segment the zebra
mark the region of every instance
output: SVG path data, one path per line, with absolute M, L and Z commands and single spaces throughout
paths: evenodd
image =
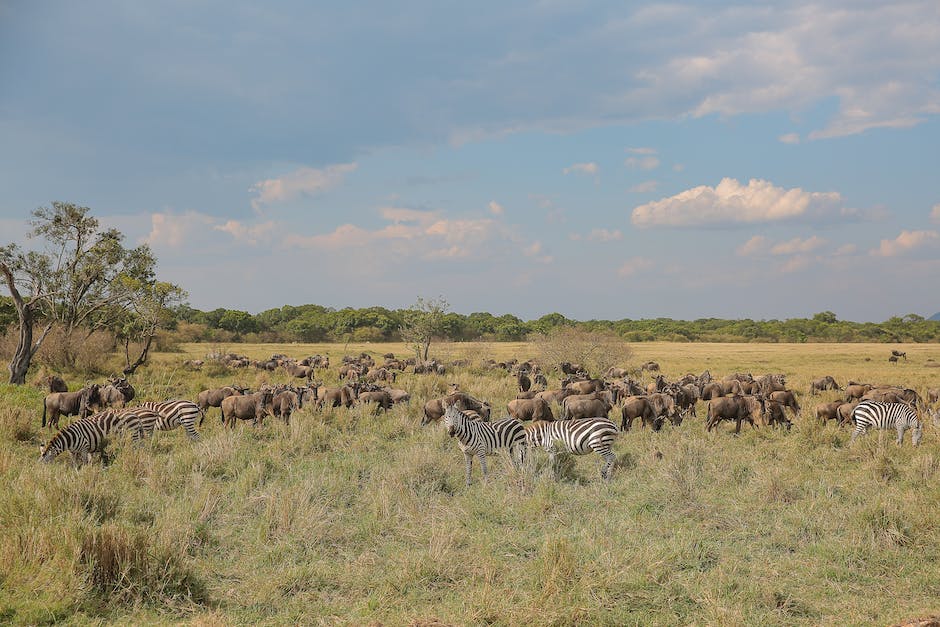
M 118 431 L 130 431 L 135 442 L 153 433 L 160 415 L 148 409 L 136 407 L 118 410 L 108 409 L 75 421 L 56 433 L 46 445 L 40 445 L 40 461 L 50 463 L 61 453 L 67 450 L 72 453 L 73 463 L 76 468 L 89 461 L 93 452 L 99 452 L 103 463 L 107 463 L 106 449 L 108 436 Z
M 464 452 L 466 467 L 466 485 L 470 487 L 472 463 L 475 454 L 479 460 L 485 482 L 487 474 L 485 457 L 500 448 L 508 448 L 512 457 L 518 452 L 519 464 L 525 459 L 525 430 L 521 422 L 513 417 L 490 423 L 474 420 L 467 414 L 457 408 L 455 404 L 447 406 L 444 415 L 444 424 L 450 437 L 457 437 L 459 448 Z M 512 462 L 516 465 L 515 456 Z
M 141 403 L 140 407 L 153 411 L 161 416 L 156 426 L 157 430 L 166 431 L 172 430 L 182 425 L 191 441 L 199 440 L 200 436 L 195 427 L 197 417 L 201 417 L 202 413 L 198 405 L 190 401 L 184 400 L 170 400 L 157 403 L 153 401 Z
M 852 416 L 856 426 L 851 438 L 852 442 L 871 427 L 882 429 L 896 428 L 897 432 L 897 444 L 902 445 L 904 433 L 908 428 L 912 430 L 911 442 L 913 446 L 917 446 L 922 437 L 922 423 L 918 418 L 915 408 L 905 403 L 893 403 L 870 401 L 866 400 L 859 403 L 853 411 Z
M 612 451 L 612 445 L 616 437 L 620 432 L 614 423 L 605 418 L 588 418 L 584 419 L 547 422 L 535 422 L 527 428 L 527 444 L 532 447 L 543 447 L 549 454 L 551 464 L 557 475 L 555 443 L 560 443 L 562 450 L 578 455 L 596 452 L 606 461 L 601 471 L 601 478 L 608 479 L 616 457 Z

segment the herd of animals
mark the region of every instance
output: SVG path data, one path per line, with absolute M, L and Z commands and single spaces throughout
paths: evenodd
M 422 426 L 441 421 L 464 453 L 467 485 L 471 482 L 472 459 L 476 457 L 486 478 L 486 456 L 507 448 L 514 463 L 521 463 L 529 449 L 545 449 L 553 463 L 558 452 L 579 454 L 597 453 L 604 461 L 600 476 L 609 479 L 615 458 L 612 447 L 617 437 L 637 425 L 658 431 L 667 423 L 677 426 L 690 417 L 697 418 L 696 404 L 707 402 L 706 432 L 725 421 L 733 422 L 737 434 L 745 421 L 752 427 L 792 427 L 790 416 L 800 416 L 801 408 L 784 375 L 736 373 L 715 379 L 708 371 L 670 381 L 653 361 L 634 371 L 613 367 L 595 378 L 577 364 L 563 362 L 552 368 L 562 376 L 558 388 L 549 388 L 547 374 L 536 360 L 498 362 L 486 359 L 483 369 L 504 371 L 515 379 L 519 394 L 505 406 L 508 416 L 491 422 L 492 405 L 452 385 L 449 394 L 424 403 Z M 380 365 L 368 353 L 344 357 L 337 373 L 340 384 L 331 388 L 313 380 L 318 371 L 330 367 L 329 358 L 317 355 L 298 361 L 281 354 L 256 362 L 237 355 L 209 356 L 233 368 L 255 367 L 267 371 L 282 369 L 290 378 L 304 379 L 303 385 L 264 384 L 256 392 L 234 385 L 201 391 L 195 400 L 149 401 L 130 406 L 137 393 L 126 378 L 114 378 L 70 392 L 62 379 L 54 375 L 43 380 L 50 391 L 43 401 L 42 427 L 57 428 L 61 416 L 78 416 L 39 448 L 41 461 L 50 462 L 59 454 L 70 450 L 76 467 L 88 461 L 95 452 L 107 463 L 107 437 L 124 431 L 136 442 L 158 430 L 184 429 L 191 440 L 199 440 L 199 430 L 210 408 L 220 408 L 222 424 L 233 428 L 239 419 L 261 425 L 267 416 L 288 422 L 297 409 L 370 405 L 376 411 L 411 401 L 408 390 L 390 387 L 402 373 L 444 375 L 450 368 L 471 366 L 467 361 L 423 364 L 386 354 Z M 872 428 L 896 430 L 899 445 L 908 429 L 915 447 L 922 437 L 923 416 L 940 422 L 940 389 L 928 389 L 924 398 L 911 388 L 849 381 L 841 387 L 831 375 L 811 381 L 809 395 L 833 390 L 843 392 L 840 399 L 816 405 L 816 419 L 854 425 L 852 440 Z M 646 370 L 652 379 L 645 385 L 634 377 Z M 205 362 L 190 362 L 185 367 L 199 369 Z

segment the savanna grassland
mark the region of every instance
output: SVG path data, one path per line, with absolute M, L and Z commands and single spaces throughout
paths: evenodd
M 679 427 L 623 433 L 614 448 L 619 460 L 610 483 L 600 480 L 598 456 L 568 458 L 557 482 L 537 452 L 522 470 L 513 469 L 506 455 L 491 459 L 487 484 L 474 464 L 473 486 L 464 487 L 462 454 L 439 426 L 420 427 L 423 401 L 443 395 L 452 381 L 501 411 L 516 392 L 514 380 L 504 373 L 467 367 L 442 377 L 401 375 L 396 386 L 411 390 L 412 402 L 375 416 L 358 408 L 297 412 L 289 426 L 270 419 L 259 430 L 241 423 L 232 431 L 221 428 L 218 409 L 210 409 L 199 443 L 191 444 L 181 430 L 159 434 L 140 448 L 116 441 L 112 466 L 91 464 L 74 471 L 64 455 L 50 466 L 38 463 L 37 444 L 51 434 L 40 428 L 41 390 L 0 386 L 0 623 L 25 624 L 421 624 L 803 625 L 886 624 L 940 610 L 940 431 L 928 422 L 921 447 L 895 446 L 893 433 L 874 433 L 850 445 L 848 429 L 814 422 L 814 406 L 839 394 L 808 395 L 809 381 L 820 376 L 899 384 L 919 390 L 940 385 L 940 345 L 828 344 L 635 344 L 630 366 L 655 359 L 669 379 L 709 369 L 716 377 L 737 371 L 785 373 L 804 410 L 791 431 L 747 428 L 736 438 L 728 424 L 709 434 L 704 429 L 705 404 Z M 180 369 L 183 359 L 204 356 L 209 347 L 194 343 L 181 353 L 159 354 L 132 379 L 140 399 L 192 398 L 204 388 L 235 382 L 257 387 L 263 381 L 288 381 L 284 372 L 231 371 L 209 364 L 199 373 Z M 299 358 L 317 352 L 330 355 L 334 367 L 321 378 L 331 384 L 343 353 L 404 353 L 403 345 L 254 345 L 228 347 L 256 359 L 278 352 Z M 532 357 L 529 344 L 432 345 L 442 359 Z M 908 360 L 889 365 L 890 348 L 907 351 Z M 74 390 L 83 380 L 66 376 Z

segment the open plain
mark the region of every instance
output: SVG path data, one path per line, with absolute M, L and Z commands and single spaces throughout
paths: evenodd
M 808 394 L 811 379 L 823 376 L 913 387 L 923 396 L 940 383 L 940 346 L 925 344 L 634 344 L 629 368 L 654 359 L 669 379 L 707 370 L 717 377 L 734 372 L 783 373 L 803 409 L 791 430 L 744 427 L 737 438 L 728 424 L 704 431 L 705 402 L 699 402 L 697 417 L 655 432 L 635 427 L 616 441 L 617 462 L 610 482 L 599 479 L 597 455 L 567 458 L 557 482 L 538 450 L 517 470 L 505 454 L 491 458 L 485 484 L 475 464 L 471 487 L 463 486 L 463 456 L 439 424 L 420 427 L 424 401 L 444 395 L 452 382 L 492 404 L 495 419 L 516 394 L 516 381 L 504 371 L 479 368 L 482 359 L 534 358 L 533 346 L 525 343 L 432 344 L 431 354 L 446 362 L 469 358 L 472 366 L 452 369 L 445 376 L 400 374 L 396 385 L 411 392 L 412 401 L 375 414 L 361 407 L 299 410 L 288 425 L 269 417 L 259 429 L 241 421 L 232 431 L 219 425 L 219 409 L 210 409 L 196 444 L 178 430 L 157 434 L 142 446 L 116 441 L 112 465 L 88 464 L 75 471 L 64 455 L 50 466 L 38 462 L 37 445 L 52 433 L 39 427 L 43 392 L 31 386 L 0 388 L 0 622 L 18 624 L 388 624 L 639 624 L 805 625 L 888 624 L 940 612 L 940 430 L 926 417 L 923 443 L 895 445 L 893 432 L 873 432 L 850 444 L 850 428 L 815 421 L 814 407 L 842 393 Z M 178 353 L 159 353 L 132 378 L 139 400 L 192 399 L 203 389 L 234 383 L 256 388 L 265 382 L 288 382 L 287 374 L 206 364 L 200 372 L 182 369 L 183 360 L 203 358 L 211 346 L 189 343 Z M 252 357 L 329 355 L 333 366 L 316 378 L 335 385 L 342 354 L 406 354 L 403 344 L 236 344 L 224 348 Z M 891 349 L 905 351 L 908 359 L 888 363 Z M 74 390 L 86 377 L 65 376 Z M 548 372 L 549 385 L 558 387 L 558 373 Z

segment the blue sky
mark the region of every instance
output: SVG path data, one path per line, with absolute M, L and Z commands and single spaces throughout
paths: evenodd
M 865 321 L 940 309 L 940 6 L 935 2 L 779 2 L 764 6 L 711 2 L 661 4 L 563 1 L 479 3 L 421 2 L 386 3 L 100 2 L 0 2 L 0 242 L 25 241 L 29 211 L 57 199 L 79 203 L 127 234 L 130 243 L 150 243 L 160 260 L 160 277 L 182 284 L 196 308 L 230 307 L 251 310 L 312 302 L 330 306 L 409 306 L 418 297 L 443 295 L 457 312 L 489 311 L 533 318 L 556 310 L 574 318 L 717 317 L 787 318 L 831 310 L 843 319 Z

